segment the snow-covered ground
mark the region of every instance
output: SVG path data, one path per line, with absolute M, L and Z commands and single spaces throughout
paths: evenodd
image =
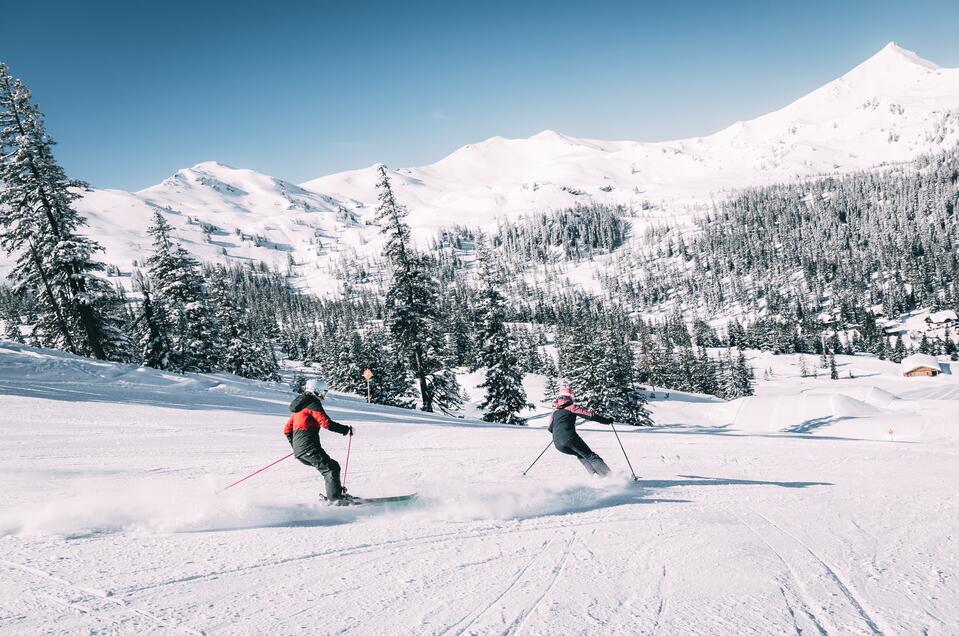
M 758 396 L 733 403 L 674 393 L 653 402 L 657 428 L 618 430 L 642 481 L 632 485 L 617 441 L 607 427 L 586 425 L 582 434 L 616 471 L 605 481 L 585 477 L 577 462 L 550 449 L 525 479 L 520 474 L 549 441 L 540 417 L 527 428 L 512 428 L 367 405 L 353 396 L 331 396 L 331 415 L 356 427 L 347 483 L 356 495 L 385 495 L 419 491 L 421 499 L 408 507 L 327 508 L 316 503 L 320 475 L 290 459 L 217 497 L 216 489 L 289 452 L 281 431 L 289 395 L 284 388 L 225 376 L 179 376 L 0 343 L 0 633 L 157 633 L 566 634 L 715 633 L 952 634 L 959 632 L 959 494 L 959 384 L 955 377 L 900 379 L 895 365 L 866 358 L 839 358 L 842 380 L 799 378 L 797 356 L 752 356 L 760 378 Z M 324 445 L 342 461 L 346 439 L 325 433 Z

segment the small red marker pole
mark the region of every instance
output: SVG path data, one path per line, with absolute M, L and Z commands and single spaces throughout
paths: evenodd
M 894 430 L 891 428 L 887 431 L 891 442 L 893 439 Z

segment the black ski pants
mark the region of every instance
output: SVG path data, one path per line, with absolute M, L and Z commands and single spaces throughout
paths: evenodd
M 314 467 L 323 475 L 325 482 L 325 495 L 328 500 L 333 500 L 342 496 L 342 490 L 340 476 L 340 465 L 328 455 L 322 447 L 315 447 L 296 457 L 303 464 Z
M 605 477 L 611 471 L 602 458 L 593 451 L 579 435 L 572 436 L 558 439 L 554 437 L 554 445 L 561 453 L 576 456 L 589 473 Z

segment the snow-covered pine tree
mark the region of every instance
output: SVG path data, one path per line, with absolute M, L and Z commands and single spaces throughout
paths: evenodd
M 291 379 L 290 383 L 290 387 L 295 394 L 302 394 L 304 391 L 304 387 L 307 379 L 301 370 L 297 370 Z
M 752 367 L 749 364 L 743 350 L 739 350 L 738 354 L 733 367 L 736 379 L 738 391 L 744 396 L 750 396 L 754 394 L 754 376 Z
M 640 384 L 640 373 L 630 341 L 622 328 L 608 323 L 599 334 L 601 357 L 601 372 L 604 377 L 601 392 L 603 405 L 600 412 L 618 422 L 636 426 L 647 426 L 652 424 L 646 405 L 646 399 Z
M 371 327 L 364 336 L 360 356 L 360 366 L 365 369 L 369 368 L 373 373 L 373 378 L 370 384 L 371 399 L 373 403 L 406 408 L 412 408 L 411 390 L 412 384 L 409 370 L 402 360 L 390 346 L 388 335 L 381 328 Z
M 732 358 L 731 352 L 727 351 L 727 371 L 726 378 L 724 382 L 724 399 L 731 400 L 752 395 L 754 392 L 753 385 L 753 372 L 747 360 L 743 351 L 739 350 L 735 359 Z
M 839 379 L 838 371 L 836 363 L 835 354 L 830 352 L 829 359 L 830 379 L 835 380 Z
M 407 210 L 396 201 L 385 166 L 379 168 L 377 220 L 386 239 L 383 254 L 390 264 L 392 272 L 390 286 L 386 296 L 387 324 L 398 349 L 402 351 L 418 384 L 423 411 L 432 412 L 435 406 L 446 412 L 458 408 L 462 402 L 459 386 L 454 373 L 447 366 L 447 344 L 441 330 L 442 320 L 438 313 L 437 285 L 430 273 L 427 260 L 412 250 L 410 228 L 406 222 Z
M 679 349 L 676 355 L 676 374 L 674 382 L 671 386 L 681 391 L 696 392 L 698 388 L 696 381 L 696 371 L 698 364 L 694 353 L 689 345 L 682 345 Z
M 559 332 L 558 341 L 563 376 L 567 378 L 577 397 L 577 401 L 592 410 L 620 422 L 635 425 L 650 425 L 649 415 L 645 407 L 646 401 L 639 382 L 640 374 L 631 345 L 621 325 L 616 325 L 609 321 L 603 321 L 591 313 L 585 305 L 581 305 L 576 309 L 572 322 Z
M 907 352 L 901 336 L 897 334 L 896 340 L 890 360 L 895 363 L 899 363 L 907 356 Z
M 218 340 L 214 321 L 208 309 L 207 293 L 196 260 L 171 238 L 172 227 L 158 210 L 147 233 L 154 239 L 154 254 L 147 260 L 147 264 L 154 306 L 162 308 L 158 315 L 162 315 L 166 323 L 163 328 L 171 344 L 170 355 L 168 361 L 169 368 L 179 371 L 207 372 L 220 366 L 217 357 L 216 344 Z
M 278 364 L 272 350 L 272 339 L 255 336 L 246 311 L 237 301 L 235 291 L 225 271 L 221 266 L 212 271 L 209 297 L 217 332 L 216 347 L 213 356 L 216 361 L 216 369 L 226 371 L 242 377 L 271 381 L 279 381 Z
M 114 291 L 107 281 L 97 275 L 105 267 L 92 256 L 102 249 L 97 243 L 79 233 L 86 223 L 71 205 L 81 196 L 73 189 L 86 185 L 69 179 L 53 155 L 52 148 L 55 143 L 45 130 L 44 116 L 32 102 L 30 92 L 20 81 L 13 78 L 4 64 L 0 62 L 0 184 L 0 244 L 10 253 L 18 256 L 10 275 L 17 293 L 32 295 L 36 300 L 36 314 L 33 335 L 35 343 L 101 359 L 128 360 L 132 352 L 132 346 L 122 322 L 123 317 L 113 299 Z
M 8 340 L 21 344 L 25 343 L 21 330 L 21 317 L 17 307 L 12 303 L 4 303 L 0 311 L 3 321 L 3 337 Z
M 715 362 L 718 384 L 719 388 L 717 396 L 728 400 L 734 394 L 732 369 L 733 365 L 730 348 L 728 348 L 719 355 Z
M 362 344 L 360 336 L 355 326 L 344 317 L 340 317 L 326 333 L 325 360 L 323 364 L 324 376 L 332 389 L 339 391 L 361 395 L 365 395 L 365 381 L 362 377 L 363 368 L 360 361 Z
M 709 356 L 706 347 L 700 345 L 693 369 L 693 383 L 697 392 L 713 395 L 718 395 L 720 391 L 720 384 L 717 377 L 715 364 Z
M 558 397 L 560 388 L 557 368 L 552 356 L 544 353 L 543 357 L 545 361 L 544 366 L 544 373 L 546 378 L 544 390 L 543 404 L 552 404 L 554 400 Z
M 531 407 L 522 384 L 523 377 L 515 340 L 509 332 L 506 323 L 506 298 L 497 287 L 500 277 L 490 253 L 483 245 L 478 252 L 479 282 L 480 286 L 477 315 L 479 321 L 477 333 L 477 363 L 486 369 L 485 381 L 478 387 L 486 390 L 480 406 L 485 412 L 483 417 L 485 421 L 523 425 L 526 420 L 518 415 L 523 410 Z
M 171 360 L 174 356 L 168 332 L 169 324 L 164 315 L 162 306 L 154 303 L 148 286 L 144 285 L 138 290 L 142 296 L 141 314 L 136 323 L 139 333 L 138 343 L 140 347 L 140 356 L 143 366 L 159 369 L 166 369 L 171 367 Z
M 570 323 L 561 326 L 557 335 L 561 375 L 568 380 L 570 387 L 577 397 L 578 402 L 595 407 L 602 406 L 602 386 L 605 378 L 600 368 L 602 360 L 602 352 L 596 340 L 596 323 L 584 303 L 577 307 Z

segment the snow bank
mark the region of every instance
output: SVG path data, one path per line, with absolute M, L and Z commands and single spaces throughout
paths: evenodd
M 881 411 L 876 407 L 844 394 L 823 395 L 819 394 L 807 393 L 802 395 L 766 397 L 751 397 L 742 399 L 732 421 L 732 426 L 736 429 L 753 432 L 772 432 L 776 431 L 809 432 L 838 419 L 872 417 L 880 415 Z
M 809 390 L 803 395 L 834 395 L 839 394 L 881 409 L 889 408 L 900 398 L 886 390 L 876 386 L 860 385 L 853 385 L 851 386 L 842 386 L 837 388 L 827 387 Z

